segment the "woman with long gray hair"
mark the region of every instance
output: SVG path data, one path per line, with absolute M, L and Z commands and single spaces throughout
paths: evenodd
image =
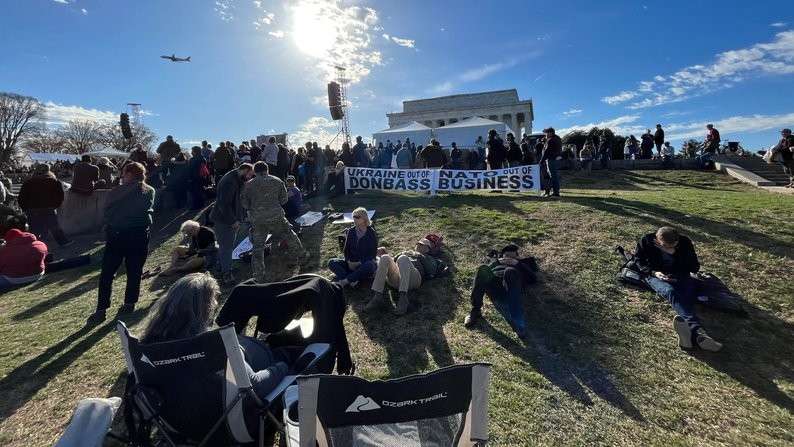
M 211 329 L 220 289 L 218 283 L 211 275 L 204 273 L 193 273 L 180 278 L 170 287 L 165 297 L 158 301 L 153 308 L 140 340 L 147 344 L 172 341 L 196 336 Z M 295 359 L 294 353 L 288 348 L 279 348 L 273 349 L 256 339 L 238 335 L 239 342 L 243 352 L 248 373 L 257 395 L 263 398 L 278 385 L 283 378 L 290 372 L 289 366 Z

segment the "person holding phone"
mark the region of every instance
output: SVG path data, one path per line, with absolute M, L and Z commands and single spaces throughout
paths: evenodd
M 692 242 L 688 237 L 680 234 L 673 227 L 661 227 L 656 232 L 645 235 L 638 241 L 635 257 L 638 266 L 647 276 L 645 281 L 651 289 L 670 303 L 676 313 L 672 323 L 679 339 L 679 346 L 686 349 L 695 347 L 714 352 L 721 350 L 722 344 L 711 338 L 702 327 L 695 312 L 696 290 L 691 274 L 696 273 L 700 270 L 700 264 Z

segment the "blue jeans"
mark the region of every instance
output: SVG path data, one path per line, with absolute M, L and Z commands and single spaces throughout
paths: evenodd
M 645 279 L 649 287 L 660 296 L 664 298 L 671 304 L 677 315 L 681 315 L 689 325 L 690 329 L 694 330 L 700 327 L 700 322 L 695 313 L 695 304 L 697 300 L 695 285 L 694 281 L 689 277 L 676 278 L 676 281 L 664 281 L 652 276 Z
M 329 261 L 328 267 L 334 274 L 337 281 L 345 279 L 349 282 L 355 282 L 372 277 L 377 269 L 377 265 L 374 260 L 364 261 L 354 270 L 350 269 L 346 260 L 339 258 L 334 258 Z
M 218 253 L 218 263 L 221 273 L 225 274 L 231 271 L 232 263 L 232 253 L 236 245 L 236 233 L 232 226 L 216 222 L 214 228 L 215 235 L 219 246 Z
M 549 174 L 550 182 L 546 187 L 547 192 L 553 189 L 553 194 L 559 195 L 560 191 L 559 165 L 559 161 L 555 159 L 556 160 L 546 160 L 546 166 L 548 174 Z
M 504 276 L 499 282 L 498 278 L 486 279 L 490 277 L 490 266 L 480 266 L 481 271 L 476 274 L 471 296 L 472 314 L 480 314 L 486 292 L 498 307 L 506 302 L 511 326 L 518 332 L 523 332 L 526 328 L 523 306 L 523 280 L 521 274 L 517 269 L 510 267 L 506 268 Z

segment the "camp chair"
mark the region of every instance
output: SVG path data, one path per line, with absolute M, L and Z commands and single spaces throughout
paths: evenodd
M 491 365 L 479 363 L 446 367 L 433 372 L 385 381 L 371 381 L 351 376 L 315 375 L 298 377 L 298 385 L 289 387 L 284 395 L 284 419 L 288 447 L 385 446 L 389 447 L 456 446 L 482 446 L 488 441 L 488 389 Z
M 151 430 L 155 426 L 167 445 L 223 446 L 253 443 L 256 436 L 259 446 L 264 445 L 265 429 L 284 430 L 281 422 L 274 416 L 275 406 L 280 407 L 280 397 L 287 387 L 295 383 L 296 375 L 287 376 L 264 399 L 257 396 L 253 390 L 233 324 L 189 338 L 162 343 L 144 344 L 130 334 L 122 321 L 117 326 L 129 373 L 125 398 L 125 418 L 132 445 L 150 445 Z M 315 373 L 317 363 L 331 351 L 329 344 L 318 343 L 307 346 L 294 364 L 293 369 L 302 373 Z

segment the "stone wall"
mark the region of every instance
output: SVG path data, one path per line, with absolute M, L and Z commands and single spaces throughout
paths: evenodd
M 106 190 L 97 190 L 89 195 L 78 194 L 70 191 L 66 191 L 64 201 L 61 207 L 58 211 L 59 215 L 59 222 L 64 232 L 70 235 L 90 233 L 94 233 L 101 230 L 103 223 L 103 212 L 110 189 Z
M 453 109 L 464 108 L 477 108 L 504 105 L 510 105 L 519 102 L 519 98 L 516 89 L 509 90 L 468 94 L 454 95 L 437 98 L 423 99 L 407 101 L 403 101 L 403 113 L 413 113 Z

